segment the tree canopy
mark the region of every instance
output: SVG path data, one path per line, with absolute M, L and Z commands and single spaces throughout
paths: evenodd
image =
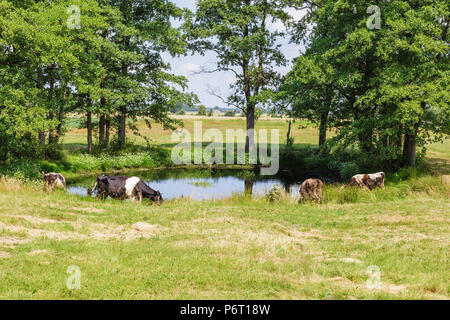
M 279 99 L 291 103 L 295 115 L 308 117 L 325 124 L 326 128 L 337 128 L 339 133 L 329 141 L 329 147 L 345 147 L 356 143 L 364 153 L 390 163 L 414 165 L 416 158 L 416 146 L 423 146 L 428 142 L 440 140 L 450 132 L 449 100 L 450 75 L 448 31 L 450 18 L 449 2 L 445 1 L 397 1 L 381 2 L 376 10 L 370 1 L 334 1 L 321 0 L 312 2 L 309 12 L 295 31 L 294 38 L 308 41 L 308 48 L 303 56 L 299 57 L 280 90 Z M 327 125 L 328 115 L 334 120 Z M 311 31 L 307 32 L 304 26 L 311 26 Z

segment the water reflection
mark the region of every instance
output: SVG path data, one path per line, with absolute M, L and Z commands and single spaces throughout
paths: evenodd
M 272 177 L 260 176 L 251 171 L 223 170 L 178 170 L 174 169 L 172 170 L 133 173 L 133 174 L 127 173 L 127 176 L 138 176 L 148 184 L 152 188 L 160 191 L 165 199 L 183 198 L 187 197 L 199 200 L 216 199 L 226 198 L 238 193 L 252 195 L 264 195 L 276 185 L 281 186 L 294 197 L 298 197 L 301 182 L 304 178 L 293 179 L 289 179 L 278 177 Z M 79 181 L 68 183 L 68 192 L 74 194 L 85 196 L 87 195 L 87 189 L 95 183 L 96 175 Z

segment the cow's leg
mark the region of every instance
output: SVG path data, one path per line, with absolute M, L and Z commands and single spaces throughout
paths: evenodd
M 137 198 L 139 203 L 143 203 L 142 202 L 143 197 L 142 192 L 137 192 Z
M 313 195 L 313 200 L 316 202 L 320 201 L 319 200 L 319 196 L 317 190 L 314 190 Z
M 306 201 L 307 197 L 307 193 L 302 189 L 300 193 L 300 203 L 304 203 Z

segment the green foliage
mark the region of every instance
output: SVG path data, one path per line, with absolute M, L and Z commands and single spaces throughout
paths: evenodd
M 179 104 L 191 104 L 196 101 L 196 96 L 185 91 L 187 80 L 183 77 L 170 74 L 160 52 L 168 52 L 173 55 L 186 53 L 186 43 L 178 30 L 172 26 L 172 19 L 181 19 L 183 11 L 171 3 L 161 0 L 147 2 L 137 1 L 118 2 L 114 0 L 103 1 L 89 0 L 27 1 L 23 2 L 0 0 L 0 125 L 0 160 L 21 156 L 33 158 L 39 157 L 56 158 L 60 156 L 56 147 L 65 133 L 65 126 L 74 127 L 74 122 L 65 122 L 68 114 L 75 112 L 106 117 L 111 120 L 109 124 L 118 128 L 120 142 L 124 144 L 125 137 L 121 134 L 127 124 L 134 131 L 137 117 L 151 119 L 169 128 L 175 128 L 180 122 L 168 117 L 169 110 Z M 68 22 L 77 12 L 67 13 L 68 6 L 77 6 L 80 10 L 81 27 L 71 28 Z M 86 126 L 97 125 L 85 122 Z M 102 135 L 100 142 L 106 143 Z
M 237 113 L 233 110 L 230 110 L 226 112 L 225 111 L 224 116 L 230 117 L 234 117 L 236 114 Z
M 40 164 L 35 161 L 31 161 L 28 159 L 16 159 L 11 162 L 0 166 L 0 175 L 3 175 L 15 178 L 24 181 L 29 180 L 33 180 L 42 178 L 41 169 Z
M 448 17 L 450 13 L 447 1 L 438 0 L 416 3 L 401 1 L 386 1 L 377 3 L 382 13 L 382 28 L 372 30 L 368 28 L 366 9 L 375 3 L 368 1 L 340 1 L 324 0 L 312 5 L 307 15 L 295 26 L 294 41 L 308 40 L 309 44 L 305 54 L 296 59 L 292 70 L 279 90 L 278 99 L 292 106 L 292 115 L 306 117 L 329 128 L 337 128 L 337 135 L 328 141 L 329 147 L 345 148 L 356 145 L 366 157 L 360 165 L 367 167 L 371 161 L 390 166 L 415 165 L 417 156 L 416 149 L 434 141 L 440 141 L 450 133 L 450 97 L 448 89 L 450 82 L 448 31 Z M 307 32 L 306 26 L 313 26 L 311 32 Z
M 283 191 L 280 185 L 275 185 L 272 189 L 268 191 L 265 195 L 266 200 L 270 202 L 275 202 L 280 201 L 283 197 Z
M 360 169 L 356 163 L 352 162 L 345 162 L 341 164 L 340 167 L 339 171 L 341 179 L 345 181 L 348 181 L 356 174 L 362 173 L 360 171 Z
M 212 0 L 197 0 L 195 15 L 187 15 L 183 27 L 188 37 L 191 41 L 190 46 L 194 51 L 204 54 L 210 50 L 218 56 L 215 71 L 232 71 L 235 75 L 236 81 L 230 85 L 230 95 L 223 99 L 225 103 L 245 111 L 248 119 L 247 129 L 254 129 L 255 110 L 257 106 L 263 107 L 268 103 L 280 80 L 279 67 L 286 65 L 286 60 L 278 45 L 277 40 L 284 36 L 283 32 L 271 30 L 269 23 L 280 23 L 287 24 L 291 17 L 285 10 L 291 1 L 272 0 L 268 1 Z M 248 139 L 248 143 L 252 143 L 253 139 Z
M 203 105 L 200 105 L 198 111 L 197 115 L 204 116 L 207 114 L 206 109 L 207 108 Z

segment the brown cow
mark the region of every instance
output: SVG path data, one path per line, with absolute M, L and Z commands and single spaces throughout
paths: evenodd
M 322 196 L 323 182 L 319 179 L 313 179 L 311 178 L 306 180 L 301 184 L 300 193 L 300 200 L 303 201 L 310 200 L 318 202 L 322 202 Z
M 367 188 L 367 189 L 371 190 L 377 187 L 383 188 L 384 190 L 385 186 L 384 184 L 385 178 L 385 173 L 383 172 L 377 172 L 379 173 L 367 174 L 362 174 L 354 175 L 351 180 L 348 186 L 352 186 L 357 185 L 363 188 Z

